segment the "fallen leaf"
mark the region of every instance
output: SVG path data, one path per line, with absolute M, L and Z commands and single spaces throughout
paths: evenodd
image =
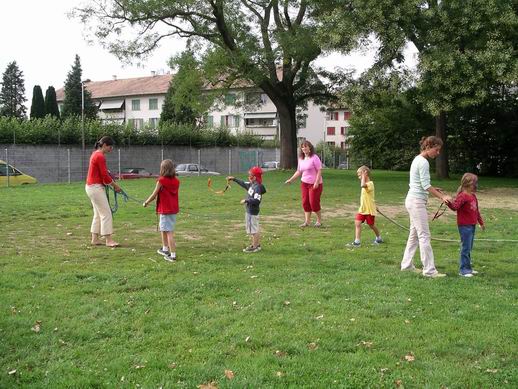
M 308 344 L 308 348 L 311 350 L 316 350 L 318 347 L 317 343 L 313 342 L 312 342 Z
M 395 383 L 396 388 L 398 388 L 402 385 L 402 381 L 401 380 L 397 380 L 393 383 Z
M 356 346 L 365 346 L 366 348 L 370 348 L 372 346 L 373 342 L 366 341 L 362 341 Z
M 286 352 L 283 352 L 279 350 L 277 350 L 276 349 L 275 354 L 277 357 L 282 357 L 286 356 Z
M 36 321 L 33 327 L 31 328 L 33 332 L 39 333 L 41 329 L 41 321 Z
M 410 324 L 410 320 L 405 320 L 404 323 L 406 324 Z
M 286 305 L 286 306 L 290 305 L 290 301 L 284 301 L 284 305 Z
M 71 232 L 67 232 L 66 234 L 67 236 L 71 236 L 74 234 Z
M 174 362 L 168 365 L 168 367 L 172 369 L 175 369 L 177 367 L 177 363 Z
M 254 275 L 249 278 L 254 279 L 258 277 L 257 275 Z
M 285 374 L 283 372 L 279 371 L 277 371 L 276 374 L 277 377 L 281 377 Z
M 415 360 L 415 356 L 411 353 L 410 353 L 406 355 L 405 356 L 405 360 L 409 362 L 411 362 Z
M 248 335 L 245 339 L 245 342 L 248 342 L 249 341 L 251 337 L 249 336 Z
M 17 310 L 16 307 L 12 306 L 11 308 L 11 312 L 13 315 L 17 314 Z
M 145 367 L 145 365 L 135 365 L 134 368 L 137 369 L 141 369 Z
M 350 321 L 353 322 L 357 319 L 354 318 L 351 318 Z
M 316 320 L 320 320 L 320 319 L 324 318 L 324 315 L 320 315 L 316 317 Z
M 10 371 L 9 370 L 8 375 L 12 375 L 16 373 L 16 371 L 18 370 L 14 369 Z
M 230 380 L 234 378 L 234 372 L 230 370 L 225 370 L 224 373 L 226 378 Z
M 218 389 L 217 384 L 215 381 L 212 381 L 205 384 L 201 384 L 197 386 L 200 389 Z
M 498 371 L 498 369 L 486 369 L 486 372 L 491 373 L 497 373 Z
M 386 372 L 387 370 L 388 372 L 388 368 L 381 368 L 380 371 L 382 374 Z

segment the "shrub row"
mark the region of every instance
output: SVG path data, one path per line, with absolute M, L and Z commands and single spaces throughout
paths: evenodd
M 127 125 L 115 124 L 104 124 L 97 120 L 85 120 L 83 124 L 78 116 L 61 120 L 48 116 L 44 119 L 22 120 L 14 118 L 0 117 L 0 143 L 5 144 L 81 144 L 83 127 L 86 145 L 93 145 L 101 136 L 108 135 L 114 138 L 115 142 L 119 145 L 185 145 L 195 147 L 226 147 L 231 146 L 254 147 L 263 146 L 261 147 L 275 146 L 266 143 L 250 133 L 231 134 L 227 128 L 196 128 L 192 126 L 169 123 L 162 123 L 158 129 L 148 128 L 137 130 Z

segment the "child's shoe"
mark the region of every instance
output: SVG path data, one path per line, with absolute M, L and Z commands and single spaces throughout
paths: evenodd
M 380 237 L 376 237 L 376 238 L 373 243 L 375 244 L 379 244 L 384 243 L 383 239 Z
M 255 247 L 251 245 L 242 250 L 244 251 L 242 252 L 248 253 L 252 253 L 257 252 L 261 250 L 261 246 L 259 245 L 256 247 Z
M 473 277 L 473 273 L 464 273 L 466 274 L 459 273 L 459 276 L 468 278 Z
M 164 256 L 164 259 L 169 262 L 174 262 L 176 261 L 176 257 L 174 257 L 171 255 L 166 255 L 168 256 Z
M 356 241 L 356 240 L 351 243 L 349 243 L 345 246 L 350 247 L 359 247 L 361 246 L 361 242 L 360 241 Z
M 157 252 L 159 254 L 166 257 L 170 256 L 172 254 L 169 251 L 161 249 L 158 249 Z

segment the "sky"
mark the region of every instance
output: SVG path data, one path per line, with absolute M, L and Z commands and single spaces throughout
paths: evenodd
M 24 75 L 28 112 L 31 104 L 33 86 L 40 85 L 44 95 L 48 86 L 54 86 L 56 90 L 63 87 L 66 77 L 72 66 L 76 53 L 80 56 L 84 79 L 95 81 L 111 80 L 114 75 L 117 79 L 149 76 L 153 70 L 158 73 L 170 70 L 167 64 L 170 57 L 184 49 L 183 41 L 177 40 L 164 41 L 151 57 L 140 66 L 123 65 L 117 58 L 98 44 L 92 45 L 87 44 L 84 34 L 84 27 L 80 22 L 67 16 L 72 9 L 89 0 L 17 0 L 15 1 L 2 1 L 0 17 L 0 74 L 3 74 L 8 64 L 15 60 Z M 330 55 L 319 60 L 318 64 L 332 70 L 335 66 L 355 67 L 359 73 L 373 62 L 373 53 L 367 52 L 345 57 L 338 55 Z

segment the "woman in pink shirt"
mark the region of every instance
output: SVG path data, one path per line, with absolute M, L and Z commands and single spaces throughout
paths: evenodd
M 321 172 L 322 164 L 318 156 L 315 152 L 314 146 L 308 141 L 304 141 L 300 146 L 300 151 L 297 170 L 292 177 L 285 181 L 286 184 L 289 184 L 298 177 L 301 176 L 301 187 L 302 205 L 304 210 L 305 220 L 299 227 L 306 227 L 310 225 L 312 211 L 316 214 L 317 219 L 314 225 L 316 227 L 321 227 L 321 212 L 320 199 L 323 188 L 323 184 Z

